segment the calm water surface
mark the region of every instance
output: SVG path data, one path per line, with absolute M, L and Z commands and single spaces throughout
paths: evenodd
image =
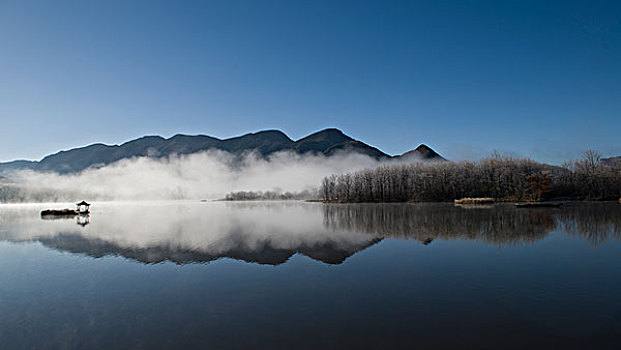
M 621 333 L 621 205 L 615 203 L 571 204 L 559 209 L 519 209 L 503 206 L 466 208 L 443 204 L 404 204 L 328 205 L 296 202 L 228 203 L 163 202 L 159 203 L 95 203 L 89 218 L 42 220 L 37 213 L 51 205 L 0 205 L 0 349 L 396 349 L 511 348 L 614 349 Z

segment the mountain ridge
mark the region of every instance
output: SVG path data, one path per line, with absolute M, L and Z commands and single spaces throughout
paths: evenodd
M 222 150 L 239 156 L 248 152 L 257 152 L 262 158 L 281 151 L 291 151 L 301 154 L 322 154 L 329 157 L 341 152 L 353 152 L 363 154 L 378 160 L 399 159 L 411 160 L 416 159 L 445 161 L 445 159 L 427 145 L 422 144 L 412 150 L 401 155 L 392 156 L 375 147 L 353 138 L 335 128 L 326 128 L 294 141 L 282 131 L 274 129 L 263 130 L 225 139 L 221 139 L 206 135 L 194 135 L 176 134 L 168 139 L 157 135 L 148 135 L 116 145 L 97 143 L 61 151 L 45 156 L 39 161 L 16 161 L 0 163 L 0 173 L 18 170 L 50 171 L 60 173 L 75 173 L 93 167 L 104 166 L 123 159 L 138 157 L 151 157 L 156 158 L 165 157 L 175 154 L 190 154 L 210 150 Z

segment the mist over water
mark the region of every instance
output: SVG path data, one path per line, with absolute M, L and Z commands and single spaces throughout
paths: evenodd
M 76 174 L 60 174 L 48 172 L 20 171 L 12 174 L 11 178 L 28 197 L 53 201 L 70 201 L 83 197 L 92 200 L 148 200 L 171 199 L 217 199 L 232 191 L 287 191 L 294 192 L 317 189 L 323 177 L 335 173 L 340 173 L 374 167 L 380 164 L 376 159 L 357 153 L 338 153 L 330 156 L 306 154 L 302 155 L 292 152 L 279 152 L 266 157 L 261 157 L 254 152 L 238 156 L 225 152 L 212 150 L 188 155 L 175 155 L 164 158 L 153 158 L 145 157 L 125 159 L 103 167 L 88 169 Z

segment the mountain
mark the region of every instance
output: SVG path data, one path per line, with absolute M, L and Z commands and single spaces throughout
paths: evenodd
M 38 162 L 34 161 L 20 160 L 17 160 L 13 161 L 4 163 L 0 163 L 0 172 L 5 171 L 17 170 L 32 169 L 36 168 Z
M 390 156 L 376 148 L 347 136 L 337 129 L 325 129 L 303 138 L 295 142 L 293 149 L 300 153 L 304 153 L 313 152 L 322 153 L 328 156 L 332 155 L 339 151 L 356 152 L 370 156 L 377 159 L 390 158 Z
M 606 158 L 602 158 L 601 161 L 602 164 L 611 165 L 616 165 L 621 164 L 621 156 L 616 156 L 614 157 Z
M 337 129 L 329 128 L 317 132 L 295 141 L 279 130 L 267 130 L 227 139 L 221 139 L 204 135 L 185 135 L 179 134 L 167 139 L 159 136 L 146 136 L 118 145 L 107 145 L 99 143 L 59 152 L 45 157 L 40 162 L 28 161 L 16 161 L 5 163 L 0 163 L 0 173 L 26 169 L 41 171 L 51 171 L 61 173 L 75 173 L 91 167 L 100 167 L 123 159 L 135 157 L 164 157 L 174 154 L 189 154 L 209 150 L 222 150 L 238 155 L 253 151 L 262 156 L 268 156 L 273 153 L 281 151 L 291 151 L 301 154 L 322 154 L 326 156 L 331 156 L 340 152 L 357 152 L 379 160 L 384 159 L 404 159 L 445 160 L 441 156 L 426 145 L 420 145 L 415 149 L 398 156 L 391 156 L 374 147 L 352 138 Z
M 399 158 L 406 160 L 422 159 L 423 160 L 446 160 L 442 157 L 432 149 L 425 144 L 421 144 L 415 149 L 407 152 L 399 156 Z

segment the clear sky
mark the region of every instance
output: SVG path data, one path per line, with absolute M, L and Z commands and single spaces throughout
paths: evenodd
M 554 163 L 579 156 L 585 148 L 595 148 L 610 156 L 621 154 L 621 1 L 292 1 L 80 1 L 52 1 L 0 0 L 0 162 L 17 158 L 36 159 L 56 151 L 97 142 L 116 144 L 151 133 L 168 137 L 177 133 L 206 134 L 224 138 L 269 128 L 281 129 L 295 140 L 324 127 L 336 127 L 391 154 L 402 153 L 424 142 L 450 159 L 470 159 L 487 155 L 493 150 Z

